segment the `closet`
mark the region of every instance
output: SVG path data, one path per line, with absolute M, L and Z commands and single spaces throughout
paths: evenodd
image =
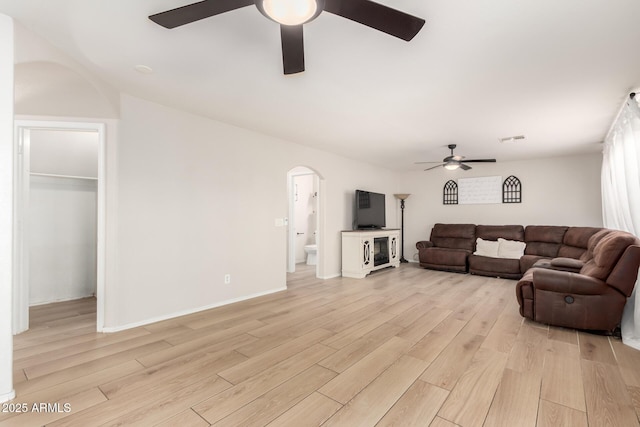
M 29 284 L 29 305 L 37 305 L 92 296 L 96 294 L 97 218 L 97 191 L 99 134 L 94 131 L 31 130 L 29 137 L 29 176 L 28 203 L 28 234 L 27 238 L 29 266 L 28 270 Z

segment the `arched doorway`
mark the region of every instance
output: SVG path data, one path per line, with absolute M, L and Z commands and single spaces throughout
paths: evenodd
M 287 176 L 288 198 L 287 255 L 287 272 L 292 273 L 296 271 L 296 266 L 304 265 L 307 270 L 315 264 L 315 277 L 321 278 L 323 274 L 323 225 L 324 221 L 323 200 L 324 179 L 314 170 L 305 166 L 299 166 L 289 170 Z

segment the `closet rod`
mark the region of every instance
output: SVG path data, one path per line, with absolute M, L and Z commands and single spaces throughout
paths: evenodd
M 37 173 L 33 172 L 29 175 L 34 176 L 52 177 L 59 178 L 75 179 L 92 180 L 96 180 L 99 178 L 95 177 L 74 176 L 68 175 L 51 174 L 43 173 Z

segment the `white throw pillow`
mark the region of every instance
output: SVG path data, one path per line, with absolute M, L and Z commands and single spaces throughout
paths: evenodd
M 495 241 L 484 240 L 481 238 L 476 238 L 476 250 L 473 255 L 477 255 L 489 257 L 498 257 L 499 246 L 499 242 Z
M 515 259 L 520 259 L 524 254 L 526 243 L 519 241 L 507 240 L 499 237 L 498 241 L 499 245 L 498 252 L 498 257 L 502 258 Z

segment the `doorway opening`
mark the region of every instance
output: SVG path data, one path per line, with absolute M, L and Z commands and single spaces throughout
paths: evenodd
M 318 173 L 309 168 L 301 166 L 291 169 L 288 173 L 288 197 L 289 203 L 287 253 L 287 273 L 293 273 L 297 271 L 312 273 L 314 278 L 322 278 L 323 264 L 323 229 L 322 225 L 324 220 L 322 207 L 323 187 L 323 181 Z
M 84 299 L 86 303 L 95 304 L 96 331 L 102 331 L 104 324 L 105 218 L 105 133 L 103 124 L 25 121 L 16 121 L 16 136 L 15 165 L 16 199 L 14 252 L 15 268 L 13 307 L 13 334 L 29 330 L 29 313 L 31 307 Z

